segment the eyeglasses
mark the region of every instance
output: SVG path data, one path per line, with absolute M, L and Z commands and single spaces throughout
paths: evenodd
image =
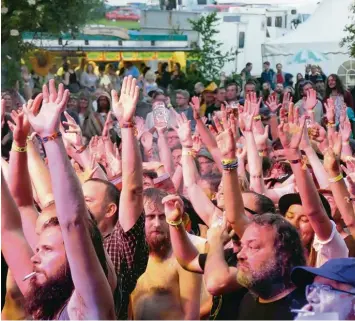
M 347 291 L 336 289 L 329 285 L 319 284 L 312 284 L 306 286 L 306 296 L 307 296 L 316 289 L 319 293 L 321 291 L 327 294 L 331 294 L 333 292 L 339 292 L 348 294 L 353 295 L 355 296 L 355 293 L 354 293 Z

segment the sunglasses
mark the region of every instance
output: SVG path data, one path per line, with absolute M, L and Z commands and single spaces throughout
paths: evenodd
M 250 209 L 246 207 L 244 207 L 244 210 L 248 211 L 250 214 L 254 215 L 258 215 L 258 213 L 257 212 Z

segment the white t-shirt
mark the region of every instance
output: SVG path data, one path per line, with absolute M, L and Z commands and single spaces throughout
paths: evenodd
M 284 186 L 278 187 L 272 189 L 278 196 L 280 198 L 285 195 L 295 193 L 295 184 L 293 183 L 289 184 Z
M 313 247 L 317 254 L 316 261 L 316 267 L 320 267 L 330 259 L 339 258 L 347 258 L 349 253 L 348 249 L 345 242 L 342 237 L 337 230 L 335 223 L 331 220 L 332 226 L 332 232 L 328 240 L 322 241 L 315 235 L 313 243 Z

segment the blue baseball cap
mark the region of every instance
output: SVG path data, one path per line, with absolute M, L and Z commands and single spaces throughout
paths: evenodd
M 315 277 L 320 276 L 328 279 L 347 284 L 351 285 L 355 287 L 355 258 L 340 258 L 338 259 L 331 259 L 329 260 L 319 268 L 309 267 L 300 266 L 293 269 L 291 274 L 291 278 L 294 284 L 299 287 L 303 287 L 309 284 L 312 284 Z

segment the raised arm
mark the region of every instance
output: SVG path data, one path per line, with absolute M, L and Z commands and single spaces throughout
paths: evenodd
M 115 114 L 116 118 L 120 120 L 120 124 L 122 139 L 122 187 L 119 210 L 119 221 L 124 231 L 130 230 L 135 224 L 143 211 L 143 176 L 142 161 L 137 140 L 135 136 L 135 131 L 133 118 L 135 114 L 136 106 L 139 95 L 139 88 L 136 84 L 136 80 L 130 76 L 124 78 L 122 86 L 120 98 L 119 99 L 116 91 L 112 91 L 113 110 Z
M 157 128 L 158 138 L 158 145 L 160 161 L 162 162 L 165 168 L 165 171 L 169 173 L 171 177 L 173 175 L 174 169 L 173 160 L 171 151 L 168 145 L 167 139 L 166 137 L 165 128 Z
M 165 197 L 162 201 L 165 209 L 165 214 L 167 223 L 169 224 L 170 236 L 173 252 L 177 260 L 182 267 L 187 270 L 192 272 L 199 273 L 203 273 L 198 261 L 199 252 L 193 244 L 189 238 L 185 229 L 182 218 L 183 214 L 183 203 L 180 197 L 176 195 L 170 195 Z
M 223 215 L 222 221 L 216 224 L 214 223 L 207 232 L 207 236 L 209 247 L 205 268 L 205 273 L 204 278 L 208 292 L 215 296 L 221 295 L 230 292 L 237 290 L 241 286 L 237 283 L 237 279 L 236 277 L 237 271 L 236 267 L 229 267 L 224 256 L 224 245 L 231 239 L 227 231 L 227 221 L 225 215 Z
M 33 271 L 33 266 L 31 259 L 33 253 L 24 236 L 21 221 L 20 214 L 11 195 L 5 179 L 1 170 L 1 243 L 2 241 L 1 247 L 3 255 L 22 294 L 25 295 L 29 288 L 29 280 L 23 281 L 24 277 Z
M 27 141 L 27 148 L 28 160 L 27 158 L 29 172 L 32 184 L 35 191 L 37 195 L 38 201 L 41 208 L 45 207 L 48 203 L 54 200 L 51 181 L 49 171 L 36 148 L 32 139 Z
M 232 121 L 228 121 L 217 125 L 217 129 L 219 133 L 217 137 L 217 142 L 222 156 L 223 170 L 222 178 L 225 208 L 227 220 L 235 232 L 241 238 L 244 232 L 244 231 L 249 223 L 249 220 L 244 213 L 244 208 L 243 201 L 238 181 L 237 169 L 238 165 L 236 157 L 236 145 L 234 139 L 233 133 L 231 128 L 233 123 L 234 116 L 232 115 Z M 244 132 L 252 129 L 250 128 L 244 127 Z M 252 118 L 254 113 L 247 113 Z M 250 127 L 252 122 L 250 118 Z M 248 105 L 246 108 L 248 112 Z
M 330 178 L 339 178 L 334 180 L 330 183 L 330 187 L 336 204 L 346 226 L 349 230 L 352 236 L 355 237 L 355 214 L 353 206 L 354 202 L 353 195 L 350 195 L 342 175 L 339 162 L 340 150 L 338 150 L 342 146 L 338 143 L 335 145 L 337 146 L 335 150 L 333 149 L 334 145 L 326 150 L 324 157 L 324 166 Z M 350 191 L 354 190 L 355 185 L 351 177 L 353 175 L 349 169 L 343 167 L 343 168 L 347 175 L 347 179 L 350 187 Z
M 209 129 L 208 129 L 200 116 L 200 102 L 198 97 L 194 97 L 190 100 L 193 102 L 189 104 L 193 108 L 194 118 L 196 121 L 196 128 L 199 133 L 204 144 L 208 149 L 212 156 L 214 160 L 218 165 L 220 170 L 222 169 L 220 165 L 221 157 L 216 141 Z
M 65 108 L 69 95 L 69 91 L 64 91 L 64 86 L 60 83 L 57 95 L 54 80 L 49 81 L 49 93 L 47 86 L 43 85 L 43 104 L 38 114 L 38 106 L 29 103 L 24 109 L 33 129 L 44 139 L 50 173 L 53 184 L 53 189 L 56 206 L 57 215 L 60 225 L 67 257 L 71 270 L 71 274 L 75 289 L 75 295 L 71 298 L 78 301 L 79 306 L 85 307 L 85 315 L 89 318 L 102 318 L 109 319 L 115 316 L 112 294 L 107 279 L 95 251 L 89 230 L 89 216 L 80 184 L 68 158 L 62 138 L 58 134 L 61 114 Z
M 34 251 L 38 241 L 38 238 L 35 232 L 35 228 L 38 215 L 37 211 L 35 208 L 33 200 L 32 187 L 27 162 L 27 139 L 30 129 L 30 125 L 23 111 L 20 112 L 12 111 L 12 118 L 15 124 L 9 122 L 9 126 L 13 133 L 14 139 L 9 164 L 9 188 L 12 195 L 21 215 L 22 226 L 27 241 Z
M 188 192 L 189 198 L 195 210 L 208 227 L 211 222 L 212 217 L 215 211 L 218 210 L 208 198 L 207 196 L 201 188 L 197 183 L 197 177 L 198 175 L 192 151 L 193 142 L 191 134 L 190 121 L 187 120 L 185 115 L 184 114 L 180 115 L 177 115 L 177 119 L 178 127 L 176 130 L 179 136 L 181 143 L 183 147 L 182 153 L 181 160 L 183 171 L 184 184 L 186 187 Z
M 287 124 L 282 122 L 279 127 L 279 137 L 284 148 L 286 157 L 291 164 L 292 169 L 302 202 L 302 207 L 304 212 L 307 216 L 312 227 L 315 233 L 321 241 L 328 240 L 332 232 L 332 225 L 330 220 L 328 217 L 322 204 L 314 182 L 307 169 L 304 169 L 301 159 L 301 155 L 299 147 L 302 135 L 308 135 L 305 125 L 306 116 L 303 116 L 300 120 L 298 114 L 298 109 L 294 109 L 292 103 L 289 108 L 289 115 L 291 115 Z

